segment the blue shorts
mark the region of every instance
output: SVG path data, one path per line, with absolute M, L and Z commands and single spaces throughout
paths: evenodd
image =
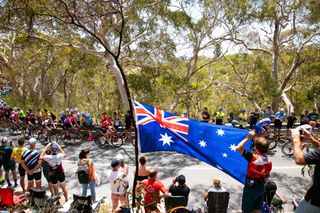
M 243 192 L 242 201 L 242 211 L 248 213 L 253 212 L 253 210 L 259 210 L 261 209 L 263 205 L 264 195 L 264 184 L 262 181 L 261 183 L 251 186 L 245 185 Z

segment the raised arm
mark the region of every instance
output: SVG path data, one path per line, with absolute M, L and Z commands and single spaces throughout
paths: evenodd
M 247 142 L 255 135 L 255 131 L 250 131 L 246 137 L 237 145 L 236 150 L 242 155 L 244 151 L 244 147 Z
M 301 149 L 301 145 L 300 136 L 299 130 L 295 129 L 293 129 L 291 130 L 294 146 L 294 156 L 296 164 L 300 165 L 304 165 L 306 164 L 304 159 L 303 152 Z

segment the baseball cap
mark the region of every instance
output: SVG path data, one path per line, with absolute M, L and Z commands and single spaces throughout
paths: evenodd
M 29 144 L 36 144 L 36 139 L 32 137 L 32 138 L 29 139 Z
M 120 166 L 120 161 L 117 159 L 113 159 L 111 162 L 111 167 L 113 168 L 118 166 L 119 164 Z
M 6 137 L 2 137 L 1 139 L 1 143 L 3 143 L 7 144 L 8 142 L 8 138 Z

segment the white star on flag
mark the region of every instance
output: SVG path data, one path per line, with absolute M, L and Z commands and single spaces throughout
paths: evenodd
M 225 153 L 223 153 L 223 157 L 226 158 L 227 158 L 228 155 Z
M 174 142 L 170 139 L 173 137 L 167 135 L 167 133 L 164 134 L 166 135 L 159 134 L 161 135 L 161 139 L 158 140 L 163 142 L 163 146 L 166 144 L 170 146 L 172 144 L 169 144 Z
M 219 129 L 218 128 L 216 132 L 219 136 L 223 136 L 225 134 L 224 131 L 225 130 Z
M 206 141 L 202 140 L 199 142 L 200 147 L 206 147 L 207 145 L 206 146 Z
M 232 149 L 230 150 L 235 152 L 237 147 L 235 144 L 231 144 L 229 148 Z

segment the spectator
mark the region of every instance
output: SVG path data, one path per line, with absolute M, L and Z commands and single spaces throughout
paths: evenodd
M 204 196 L 204 200 L 207 201 L 209 192 L 223 192 L 227 191 L 221 186 L 221 180 L 217 178 L 213 178 L 212 180 L 213 186 L 211 186 L 205 194 Z
M 17 181 L 16 164 L 15 160 L 10 158 L 13 152 L 14 146 L 14 144 L 13 143 L 8 141 L 7 137 L 2 137 L 1 140 L 1 144 L 2 160 L 3 166 L 5 173 L 5 178 L 7 182 L 8 186 L 8 187 L 12 187 L 12 183 L 11 185 L 9 174 L 10 172 L 10 170 L 13 177 L 14 183 L 14 187 L 17 187 Z
M 113 159 L 111 163 L 112 170 L 107 171 L 107 179 L 109 182 L 111 186 L 111 190 L 112 208 L 113 213 L 117 208 L 120 201 L 120 206 L 124 205 L 126 198 L 125 194 L 129 186 L 128 182 L 128 178 L 124 172 L 120 170 L 120 161 L 116 159 Z
M 130 138 L 131 136 L 131 128 L 132 122 L 131 111 L 130 113 L 129 109 L 125 115 L 125 130 L 126 136 Z
M 300 125 L 308 124 L 309 123 L 309 119 L 308 114 L 309 116 L 309 111 L 307 108 L 304 113 L 305 114 L 301 114 L 300 117 Z
M 222 107 L 219 107 L 218 109 L 218 113 L 217 111 L 215 117 L 216 115 L 216 125 L 222 125 L 223 121 L 223 119 L 225 115 L 222 111 Z
M 226 118 L 231 121 L 235 119 L 234 114 L 233 112 L 230 112 L 228 117 Z
M 91 199 L 94 203 L 96 201 L 95 182 L 94 173 L 95 171 L 93 162 L 90 158 L 89 156 L 90 152 L 89 149 L 83 149 L 79 154 L 78 168 L 79 166 L 83 166 L 86 167 L 87 171 L 89 172 L 89 176 L 90 182 L 86 184 L 82 184 L 82 196 L 86 196 L 87 194 L 88 184 L 90 188 Z
M 282 209 L 282 204 L 284 204 L 288 201 L 278 192 L 277 191 L 277 187 L 276 183 L 270 180 L 270 175 L 268 174 L 264 180 L 265 182 L 264 186 L 265 190 L 264 201 L 270 208 L 272 206 L 277 208 L 278 209 Z M 277 195 L 276 196 L 276 197 L 273 196 Z
M 47 161 L 43 161 L 42 159 L 42 165 L 41 163 L 42 171 L 42 172 L 48 184 L 48 187 L 50 192 L 52 196 L 55 194 L 53 185 L 51 184 L 49 183 L 51 183 L 49 173 L 50 175 L 50 167 Z M 51 155 L 51 148 L 49 147 L 46 152 L 47 155 Z
M 54 190 L 54 195 L 58 195 L 59 191 L 59 184 L 61 188 L 62 188 L 66 203 L 68 200 L 68 193 L 65 182 L 65 175 L 64 170 L 62 165 L 62 161 L 65 157 L 65 153 L 61 147 L 56 143 L 48 143 L 42 152 L 40 156 L 40 160 L 43 160 L 47 162 L 49 166 L 49 177 L 50 181 L 49 184 L 51 184 Z M 49 155 L 47 151 L 50 147 L 51 152 Z
M 315 108 L 312 109 L 314 110 L 310 113 L 309 113 L 307 117 L 308 117 L 308 121 L 310 122 L 311 121 L 316 121 L 317 122 L 319 118 L 319 115 L 316 111 L 318 110 Z
M 121 124 L 120 120 L 117 114 L 117 112 L 113 112 L 113 119 L 112 117 L 113 121 L 114 127 L 117 131 L 118 128 Z
M 258 154 L 254 154 L 244 149 L 245 144 L 252 138 L 256 135 L 254 131 L 250 131 L 246 137 L 238 144 L 236 149 L 248 162 L 248 167 L 247 178 L 246 183 L 244 187 L 242 199 L 242 211 L 248 213 L 252 212 L 256 213 L 260 212 L 263 204 L 264 194 L 264 179 L 270 172 L 272 167 L 272 163 L 269 159 L 267 155 L 269 145 L 265 137 L 257 136 L 254 139 L 254 144 Z
M 263 114 L 263 118 L 270 118 L 271 115 L 274 115 L 274 112 L 271 105 L 268 105 L 266 109 L 265 109 Z
M 13 150 L 11 157 L 11 159 L 13 159 L 17 160 L 19 164 L 18 166 L 18 170 L 20 177 L 20 185 L 23 191 L 24 194 L 25 192 L 25 171 L 21 164 L 21 160 L 23 152 L 27 150 L 28 149 L 24 147 L 25 139 L 26 138 L 22 137 L 18 139 L 18 147 L 15 147 Z
M 139 159 L 139 168 L 137 178 L 138 181 L 142 181 L 146 179 L 148 179 L 149 173 L 149 168 L 146 167 L 147 158 L 145 156 L 141 156 Z
M 137 190 L 138 190 L 143 187 L 144 187 L 145 192 L 144 196 L 144 200 L 146 205 L 150 205 L 146 210 L 148 213 L 150 210 L 153 211 L 157 208 L 156 205 L 156 204 L 160 203 L 160 192 L 161 192 L 166 196 L 168 195 L 168 191 L 167 190 L 164 186 L 161 181 L 157 180 L 157 170 L 155 169 L 150 169 L 149 175 L 149 179 L 145 180 L 144 180 L 138 185 L 137 186 Z
M 182 118 L 188 118 L 188 111 L 186 110 L 185 109 L 181 115 Z
M 173 179 L 171 184 L 169 185 L 167 189 L 171 195 L 176 196 L 184 196 L 186 199 L 188 205 L 188 199 L 190 191 L 190 189 L 186 184 L 186 179 L 184 175 L 179 175 L 179 176 Z M 175 184 L 178 183 L 178 185 Z
M 121 172 L 122 170 L 126 175 L 127 176 L 128 176 L 129 170 L 129 168 L 127 164 L 125 163 L 124 158 L 122 154 L 117 154 L 115 158 L 115 159 L 119 160 L 121 167 L 119 168 Z
M 297 120 L 296 116 L 295 118 L 295 114 L 296 113 L 292 112 L 291 111 L 290 116 L 287 117 L 287 137 L 290 137 L 291 133 L 290 135 L 291 131 L 289 131 L 293 128 L 294 128 L 295 123 Z
M 305 154 L 303 152 L 301 149 L 301 144 L 302 142 L 300 138 L 300 133 L 298 129 L 291 129 L 294 146 L 294 156 L 296 164 L 301 165 L 315 165 L 314 172 L 313 181 L 312 185 L 307 192 L 303 200 L 300 202 L 298 207 L 295 212 L 298 213 L 306 213 L 304 212 L 313 213 L 320 213 L 320 198 L 319 194 L 320 190 L 320 148 L 319 150 L 320 141 L 314 138 L 312 134 L 306 129 L 301 129 L 304 133 L 306 139 L 310 140 L 316 149 Z
M 286 116 L 284 108 L 281 108 L 280 111 L 275 114 L 274 128 L 276 136 L 278 139 L 279 141 L 280 139 L 280 133 L 282 126 L 283 121 L 285 120 L 287 116 Z
M 239 113 L 238 119 L 240 126 L 241 129 L 244 129 L 245 128 L 247 124 L 248 116 L 245 109 L 243 109 L 242 111 L 241 109 L 240 115 Z
M 255 108 L 254 112 L 251 112 L 250 115 L 250 129 L 254 129 L 256 124 L 258 121 L 260 117 L 259 113 L 259 109 L 257 108 Z
M 208 123 L 210 120 L 210 113 L 208 112 L 208 108 L 206 107 L 204 107 L 203 111 L 201 115 L 202 115 L 202 120 L 200 121 Z
M 34 181 L 35 183 L 36 188 L 41 189 L 41 161 L 39 160 L 40 156 L 39 152 L 36 149 L 36 139 L 34 138 L 30 138 L 29 141 L 29 149 L 23 152 L 21 160 L 21 164 L 27 173 L 28 181 L 27 192 L 30 188 L 34 188 Z

